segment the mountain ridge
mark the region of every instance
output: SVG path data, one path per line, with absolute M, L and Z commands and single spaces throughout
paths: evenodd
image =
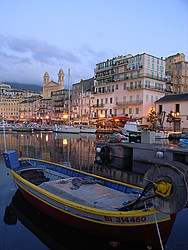
M 43 88 L 42 86 L 34 84 L 19 83 L 15 82 L 4 82 L 2 83 L 7 84 L 11 86 L 11 88 L 16 89 L 29 90 L 38 92 L 42 92 Z

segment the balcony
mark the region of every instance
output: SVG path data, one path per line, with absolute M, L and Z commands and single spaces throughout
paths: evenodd
M 101 108 L 99 107 L 104 107 L 104 104 L 94 104 L 93 107 L 99 108 L 97 107 Z
M 120 102 L 116 102 L 116 106 L 126 106 L 127 108 L 128 105 L 132 105 L 143 104 L 143 100 L 131 100 L 133 101 Z
M 145 77 L 153 79 L 160 81 L 166 81 L 166 78 L 162 77 L 162 79 L 159 77 L 158 77 L 155 75 L 150 74 L 146 73 L 142 73 L 138 74 L 135 74 L 130 76 L 130 75 L 125 78 L 127 79 L 124 79 L 124 76 L 119 78 L 120 79 L 115 79 L 114 76 L 111 80 L 110 78 L 111 82 L 110 81 L 101 83 L 99 84 L 96 80 L 96 85 L 94 86 L 101 85 L 105 85 L 111 83 L 122 81 L 125 81 L 129 79 L 131 80 L 132 79 L 137 79 Z

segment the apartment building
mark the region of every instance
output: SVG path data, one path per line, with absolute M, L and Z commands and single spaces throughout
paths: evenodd
M 85 122 L 94 116 L 94 99 L 93 95 L 94 83 L 94 78 L 90 78 L 85 80 L 81 79 L 81 81 L 72 85 L 72 111 L 71 109 L 72 114 L 72 118 L 78 123 Z
M 53 110 L 52 119 L 55 121 L 59 119 L 60 120 L 68 120 L 69 106 L 69 90 L 65 89 L 61 90 L 55 91 L 52 92 L 52 102 Z M 71 97 L 71 92 L 73 91 L 70 91 L 70 95 Z M 70 103 L 71 105 L 71 102 Z
M 138 54 L 134 56 L 130 54 L 123 56 L 118 56 L 96 64 L 94 85 L 95 89 L 94 95 L 95 99 L 95 116 L 99 117 L 128 116 L 136 119 L 143 123 L 147 122 L 147 116 L 151 108 L 155 106 L 155 101 L 164 96 L 165 90 L 165 60 L 145 53 L 141 54 Z
M 4 120 L 11 121 L 13 121 L 19 119 L 19 98 L 16 98 L 4 96 L 1 95 L 0 109 L 1 111 L 1 119 L 4 118 Z
M 22 121 L 36 121 L 37 119 L 37 113 L 39 109 L 40 105 L 40 101 L 41 97 L 37 97 L 37 96 L 35 97 L 28 97 L 22 101 L 20 102 L 19 107 L 19 119 Z
M 185 55 L 182 53 L 178 53 L 175 55 L 173 55 L 166 58 L 166 71 L 167 83 L 167 87 L 170 92 L 174 94 L 181 93 L 188 93 L 188 63 L 185 59 Z

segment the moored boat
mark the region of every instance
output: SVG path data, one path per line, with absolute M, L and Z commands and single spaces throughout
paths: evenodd
M 81 128 L 67 125 L 61 125 L 57 126 L 58 125 L 54 126 L 53 131 L 54 132 L 59 133 L 57 132 L 62 133 L 76 133 L 74 134 L 80 133 L 80 129 Z
M 170 213 L 166 213 L 160 212 L 154 209 L 151 198 L 147 197 L 146 188 L 147 184 L 143 191 L 141 188 L 108 179 L 87 173 L 68 167 L 46 161 L 29 158 L 20 158 L 19 161 L 15 151 L 6 151 L 4 155 L 5 164 L 9 169 L 18 187 L 25 198 L 31 203 L 39 209 L 55 219 L 69 225 L 76 227 L 76 228 L 116 240 L 123 240 L 134 241 L 156 247 L 160 247 L 156 226 L 156 219 L 159 226 L 163 243 L 164 245 L 168 238 L 176 216 L 176 212 Z M 141 197 L 145 197 L 142 201 Z

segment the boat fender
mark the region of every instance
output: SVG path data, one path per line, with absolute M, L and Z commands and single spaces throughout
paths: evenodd
M 97 153 L 101 153 L 101 147 L 97 147 L 96 150 Z
M 160 159 L 162 159 L 164 157 L 164 153 L 160 151 L 159 150 L 156 154 L 156 157 Z

